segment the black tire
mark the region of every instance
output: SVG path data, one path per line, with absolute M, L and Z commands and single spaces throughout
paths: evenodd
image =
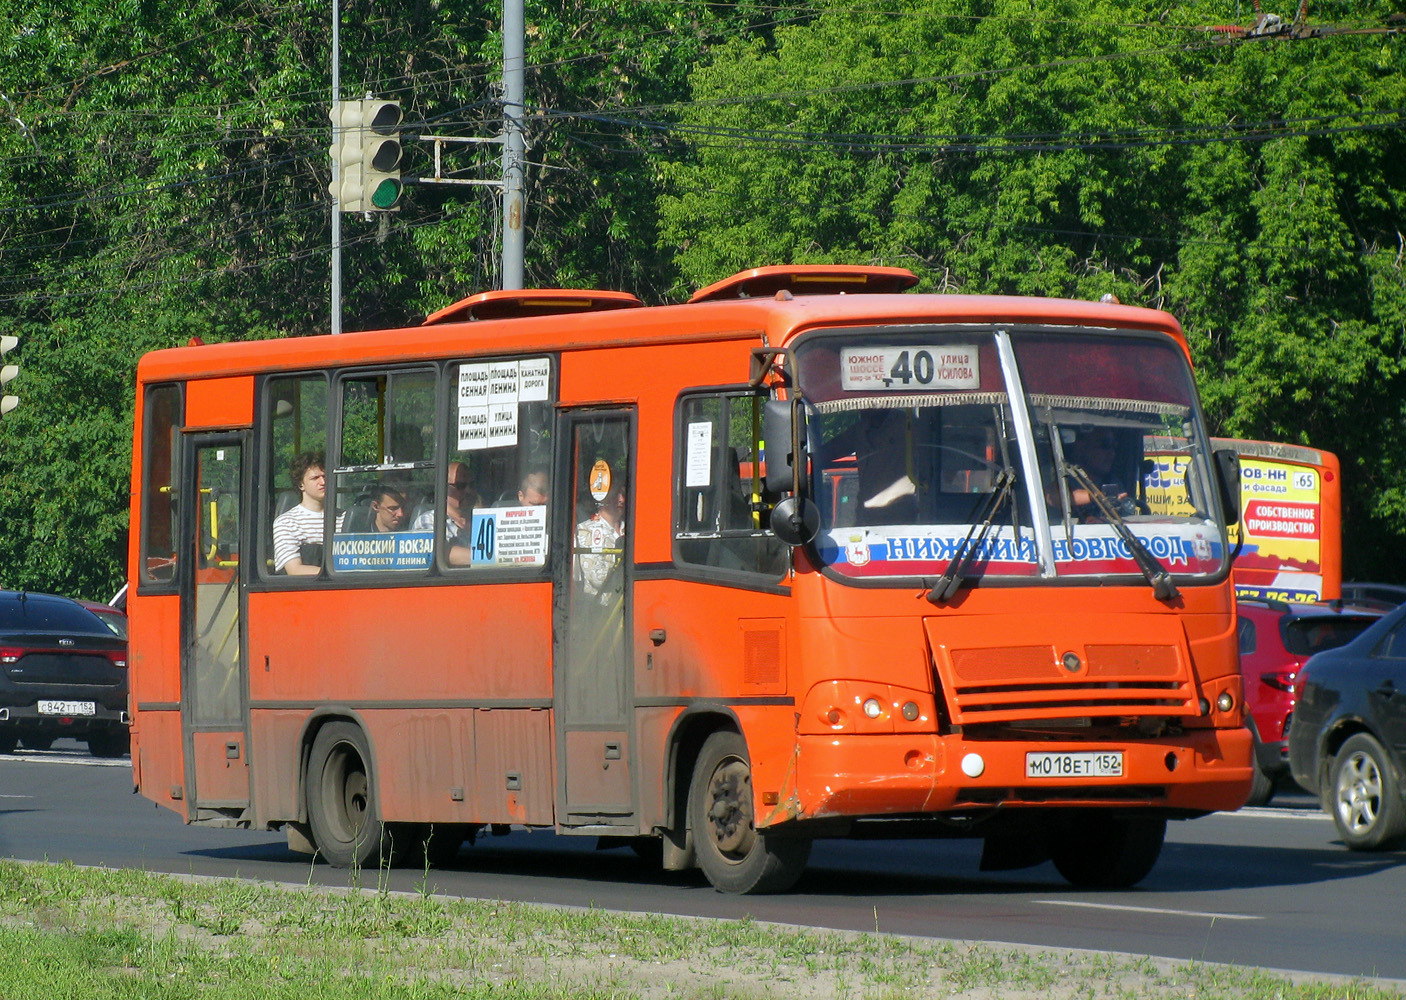
M 628 845 L 631 851 L 648 867 L 655 870 L 662 870 L 663 864 L 663 839 L 659 836 L 628 837 Z
M 125 728 L 119 731 L 106 731 L 91 733 L 87 738 L 87 744 L 89 751 L 93 756 L 103 758 L 115 758 L 120 757 L 130 752 L 130 734 Z
M 1128 888 L 1140 882 L 1151 870 L 1157 861 L 1165 837 L 1166 819 L 1160 816 L 1124 816 L 1091 810 L 1062 825 L 1049 842 L 1051 859 L 1061 875 L 1076 887 L 1092 889 Z
M 1245 806 L 1264 806 L 1271 800 L 1275 792 L 1276 786 L 1275 778 L 1265 773 L 1256 760 L 1253 764 L 1253 777 L 1249 795 L 1246 801 Z
M 49 735 L 41 735 L 31 734 L 21 737 L 20 742 L 24 748 L 30 750 L 43 751 L 51 749 L 56 737 Z
M 368 763 L 370 756 L 368 741 L 359 726 L 343 721 L 334 721 L 320 728 L 311 748 L 306 779 L 308 818 L 313 842 L 321 856 L 334 867 L 353 868 L 398 864 L 413 848 L 414 830 L 399 830 L 379 821 L 374 779 Z
M 466 827 L 458 824 L 436 823 L 406 825 L 400 833 L 414 837 L 407 863 L 424 864 L 434 868 L 449 868 L 455 863 L 466 837 Z
M 1406 836 L 1406 809 L 1403 805 L 1399 778 L 1385 750 L 1377 740 L 1365 733 L 1358 733 L 1346 740 L 1333 759 L 1329 789 L 1331 812 L 1340 836 L 1351 850 L 1373 851 L 1393 847 Z
M 734 732 L 717 732 L 708 737 L 701 749 L 689 790 L 688 813 L 698 864 L 710 883 L 721 892 L 741 894 L 781 892 L 793 886 L 804 870 L 812 846 L 809 839 L 771 836 L 756 830 L 749 758 L 744 738 Z

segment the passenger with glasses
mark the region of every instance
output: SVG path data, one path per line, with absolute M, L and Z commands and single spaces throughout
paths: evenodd
M 452 541 L 462 532 L 466 532 L 473 509 L 480 501 L 476 492 L 470 485 L 468 468 L 461 462 L 456 461 L 449 463 L 447 475 L 447 495 L 445 529 L 445 538 Z M 433 531 L 435 511 L 431 508 L 419 514 L 412 524 L 411 530 L 418 532 Z

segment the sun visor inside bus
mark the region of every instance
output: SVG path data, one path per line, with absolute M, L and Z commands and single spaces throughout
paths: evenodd
M 693 303 L 726 299 L 769 297 L 783 290 L 798 295 L 877 293 L 896 293 L 912 288 L 920 279 L 906 268 L 848 265 L 777 265 L 757 268 L 741 272 L 697 291 L 688 301 Z
M 483 292 L 461 300 L 428 316 L 422 325 L 433 325 L 454 322 L 580 313 L 642 307 L 643 303 L 631 293 L 597 290 L 531 289 L 527 290 L 498 290 Z

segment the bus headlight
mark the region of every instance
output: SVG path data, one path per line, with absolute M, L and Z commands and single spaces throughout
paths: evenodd
M 875 698 L 871 697 L 863 702 L 862 709 L 867 718 L 876 719 L 882 714 L 882 707 L 879 701 Z

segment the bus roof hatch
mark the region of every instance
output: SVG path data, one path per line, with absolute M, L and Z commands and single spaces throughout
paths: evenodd
M 422 325 L 433 325 L 454 322 L 577 313 L 642 307 L 643 303 L 633 294 L 614 291 L 558 289 L 526 289 L 522 290 L 493 290 L 467 297 L 428 316 Z
M 699 290 L 688 301 L 692 303 L 737 298 L 768 297 L 783 289 L 796 294 L 830 294 L 891 293 L 905 291 L 918 283 L 918 277 L 906 268 L 851 265 L 811 265 L 793 264 L 761 267 L 741 272 Z

